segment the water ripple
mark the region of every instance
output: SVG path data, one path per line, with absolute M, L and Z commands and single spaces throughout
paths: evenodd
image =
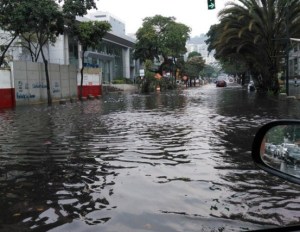
M 287 106 L 272 98 L 250 95 L 241 88 L 216 89 L 213 85 L 165 93 L 147 95 L 111 93 L 99 100 L 47 107 L 35 106 L 0 112 L 0 229 L 12 231 L 20 231 L 19 225 L 23 230 L 76 231 L 200 231 L 237 231 L 261 228 L 266 225 L 281 225 L 300 223 L 300 208 L 299 187 L 293 185 L 258 170 L 253 164 L 250 151 L 254 134 L 263 123 L 279 118 L 291 118 L 300 113 L 298 108 L 291 103 Z

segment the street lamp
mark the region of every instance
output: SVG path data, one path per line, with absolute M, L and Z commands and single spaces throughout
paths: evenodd
M 289 16 L 289 3 L 287 3 L 286 8 L 286 35 L 287 39 L 286 50 L 286 93 L 288 97 L 289 95 L 289 46 L 290 42 L 289 27 L 289 23 L 288 25 L 289 19 L 288 20 Z

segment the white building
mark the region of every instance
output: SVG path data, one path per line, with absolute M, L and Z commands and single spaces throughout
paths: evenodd
M 111 32 L 117 35 L 125 35 L 125 23 L 121 20 L 111 14 L 107 12 L 98 11 L 95 11 L 91 12 L 87 15 L 85 17 L 91 20 L 96 21 L 106 21 L 110 23 L 112 27 L 112 31 Z
M 188 53 L 195 52 L 196 52 L 200 53 L 206 64 L 214 64 L 216 61 L 213 55 L 215 54 L 213 52 L 209 53 L 208 50 L 208 46 L 205 42 L 205 38 L 206 40 L 207 38 L 203 33 L 202 35 L 194 37 L 189 40 L 186 45 L 187 51 L 186 58 L 188 55 Z
M 84 17 L 78 18 L 79 21 L 95 20 L 102 21 L 107 21 L 112 25 L 112 30 L 106 34 L 101 42 L 99 42 L 99 48 L 92 51 L 88 51 L 84 54 L 85 58 L 85 66 L 100 68 L 103 82 L 108 83 L 112 83 L 113 80 L 117 78 L 127 78 L 132 79 L 139 74 L 138 73 L 139 68 L 136 63 L 132 58 L 132 50 L 135 43 L 135 40 L 125 34 L 125 24 L 120 20 L 106 12 L 97 11 L 89 14 Z M 55 44 L 45 46 L 43 50 L 49 62 L 50 63 L 61 64 L 65 64 L 67 65 L 72 64 L 81 69 L 81 47 L 78 42 L 71 38 L 65 32 L 65 34 L 58 36 Z M 31 59 L 30 54 L 27 49 L 21 46 L 18 39 L 17 39 L 6 54 L 9 59 L 30 61 Z M 5 36 L 8 36 L 6 32 L 0 31 L 0 46 L 5 40 Z M 41 56 L 38 61 L 42 62 Z
M 292 49 L 289 54 L 289 75 L 290 79 L 294 79 L 295 77 L 299 79 L 300 77 L 300 39 L 294 39 L 296 40 L 291 40 L 292 45 Z

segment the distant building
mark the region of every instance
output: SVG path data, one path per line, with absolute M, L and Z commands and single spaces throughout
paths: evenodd
M 110 23 L 112 27 L 112 31 L 111 32 L 117 35 L 125 35 L 125 23 L 116 17 L 109 13 L 107 12 L 98 11 L 94 12 L 91 12 L 87 15 L 84 17 L 94 21 L 106 21 Z
M 188 55 L 188 53 L 195 52 L 196 52 L 200 53 L 204 60 L 205 60 L 206 64 L 212 64 L 216 62 L 215 57 L 214 59 L 213 53 L 209 53 L 207 49 L 208 47 L 208 46 L 205 42 L 205 41 L 207 38 L 203 33 L 202 35 L 194 37 L 189 40 L 186 45 L 187 50 L 187 54 L 185 56 L 186 59 Z
M 120 20 L 116 18 L 110 14 L 106 12 L 97 11 L 89 14 L 84 17 L 76 18 L 80 21 L 94 20 L 95 21 L 106 21 L 110 23 L 113 29 L 103 37 L 103 41 L 99 43 L 99 47 L 95 50 L 91 51 L 87 51 L 85 54 L 85 66 L 101 68 L 102 73 L 102 77 L 103 83 L 107 84 L 118 78 L 123 78 L 134 79 L 138 74 L 139 70 L 138 63 L 132 58 L 132 54 L 135 41 L 132 37 L 127 36 L 125 33 L 125 24 Z M 70 62 L 81 65 L 80 58 L 81 57 L 77 55 L 81 53 L 80 47 L 76 41 L 69 40 L 71 41 L 69 43 L 71 47 L 69 48 L 70 54 Z
M 296 39 L 291 41 L 292 45 L 292 48 L 289 54 L 289 77 L 290 79 L 297 78 L 299 79 L 300 77 L 300 39 Z

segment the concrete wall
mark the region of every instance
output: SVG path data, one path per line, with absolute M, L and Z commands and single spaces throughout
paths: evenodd
M 43 102 L 47 102 L 47 88 L 44 67 L 44 63 L 37 63 L 18 61 L 14 61 L 12 71 L 13 80 L 15 88 L 15 93 L 16 105 L 32 104 L 37 103 Z M 77 71 L 74 66 L 53 64 L 49 64 L 48 71 L 49 69 L 50 86 L 51 94 L 53 101 L 65 98 L 77 97 Z

